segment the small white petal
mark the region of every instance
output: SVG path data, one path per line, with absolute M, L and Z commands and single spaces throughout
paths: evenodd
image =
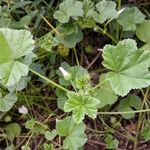
M 125 9 L 126 8 L 122 8 L 119 12 L 118 10 L 118 15 L 120 15 Z
M 59 67 L 59 69 L 62 73 L 64 77 L 69 77 L 69 73 L 64 69 L 65 68 Z
M 28 113 L 28 109 L 24 106 L 22 106 L 18 109 L 19 111 L 19 113 L 23 114 L 27 114 Z

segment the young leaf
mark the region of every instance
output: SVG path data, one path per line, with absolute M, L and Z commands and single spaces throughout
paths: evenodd
M 98 12 L 94 11 L 91 13 L 96 22 L 98 22 L 102 24 L 103 23 L 108 19 L 112 19 L 117 18 L 118 14 L 116 10 L 116 3 L 112 1 L 110 1 L 102 0 L 102 1 L 97 4 L 96 3 L 96 8 Z
M 32 120 L 28 120 L 25 125 L 26 128 L 32 130 L 33 130 L 36 122 L 35 119 L 30 119 Z
M 132 7 L 130 8 L 126 8 L 119 16 L 117 20 L 119 24 L 123 26 L 123 30 L 126 31 L 133 30 L 133 32 L 136 28 L 137 24 L 139 24 L 143 22 L 145 18 L 145 15 L 136 7 Z
M 50 33 L 48 33 L 48 34 L 44 36 L 41 38 L 40 39 L 39 41 L 38 39 L 38 45 L 42 48 L 50 52 L 52 51 L 52 48 L 58 45 L 59 45 L 59 41 L 57 41 L 56 37 L 55 37 Z
M 77 43 L 81 41 L 83 37 L 83 34 L 80 28 L 79 27 L 75 27 L 72 23 L 72 27 L 69 28 L 71 29 L 68 33 L 68 26 L 65 25 L 67 24 L 60 26 L 59 25 L 58 29 L 61 34 L 61 36 L 56 36 L 56 40 L 57 40 L 66 47 L 71 48 L 75 47 Z
M 109 104 L 110 105 L 114 103 L 117 99 L 117 96 L 114 91 L 113 91 L 109 81 L 107 78 L 106 74 L 102 74 L 100 77 L 99 84 L 100 86 L 93 92 L 96 94 L 96 98 L 99 99 L 100 103 L 99 108 L 101 108 Z
M 45 143 L 43 144 L 44 150 L 55 150 L 53 144 L 49 144 Z
M 67 112 L 73 111 L 73 117 L 74 121 L 78 124 L 83 120 L 85 115 L 87 115 L 92 118 L 96 118 L 97 113 L 97 109 L 98 105 L 100 102 L 95 98 L 90 97 L 90 96 L 85 94 L 85 93 L 80 92 L 80 93 L 73 92 L 69 92 L 67 93 L 68 99 L 65 103 L 64 107 L 64 111 Z
M 27 145 L 25 145 L 21 147 L 21 150 L 31 150 L 31 148 Z
M 19 124 L 16 123 L 13 123 L 9 124 L 6 128 L 6 132 L 7 138 L 12 141 L 13 141 L 16 136 L 20 135 L 21 131 L 21 126 L 20 128 Z
M 70 17 L 75 17 L 84 15 L 83 14 L 83 12 L 82 8 L 83 6 L 82 2 L 73 0 L 66 0 L 59 5 L 59 10 L 55 11 L 54 16 L 55 20 L 56 19 L 61 23 L 65 23 L 69 22 Z
M 85 129 L 85 125 L 82 121 L 81 123 L 77 125 L 72 118 L 73 117 L 68 117 L 62 120 L 58 120 L 56 123 L 56 130 L 58 135 L 66 137 L 65 138 L 65 139 L 63 143 L 63 148 L 65 149 L 74 150 L 78 150 L 78 148 L 82 147 L 85 143 L 87 140 L 85 132 L 84 134 Z
M 5 98 L 0 98 L 0 111 L 2 112 L 6 112 L 10 110 L 17 100 L 17 96 L 13 93 L 9 93 L 9 94 L 4 97 Z
M 45 133 L 45 138 L 50 141 L 52 141 L 56 136 L 57 135 L 56 130 L 51 131 L 53 132 L 47 131 Z
M 142 131 L 141 135 L 143 136 L 145 140 L 150 140 L 150 131 L 149 133 L 150 129 L 150 122 L 146 122 L 146 123 L 143 130 Z
M 113 139 L 113 136 L 109 134 L 108 134 L 106 138 L 105 139 L 107 149 L 117 149 L 118 145 L 119 145 L 119 141 L 117 139 Z
M 71 75 L 71 76 L 70 80 L 74 87 L 79 89 L 83 89 L 90 81 L 90 76 L 87 70 L 80 66 L 73 66 L 72 68 L 71 66 L 68 70 L 68 71 Z
M 94 2 L 93 2 L 90 0 L 84 0 L 83 3 L 83 7 L 84 15 L 77 20 L 77 22 L 82 29 L 87 28 L 93 28 L 95 25 L 95 21 L 91 15 L 90 16 L 92 10 L 93 12 L 94 9 Z
M 29 69 L 26 65 L 19 61 L 22 57 L 27 55 L 28 54 L 32 53 L 32 51 L 34 48 L 34 46 L 32 36 L 30 32 L 25 30 L 14 30 L 6 28 L 1 28 L 0 31 L 0 46 L 1 44 L 0 51 L 0 77 L 1 81 L 4 85 L 9 86 L 14 84 L 18 82 L 22 76 L 26 76 L 28 73 Z
M 124 40 L 119 42 L 117 46 L 107 45 L 104 48 L 103 57 L 104 59 L 103 64 L 106 68 L 110 70 L 111 71 L 107 73 L 107 76 L 110 81 L 112 88 L 115 92 L 115 93 L 119 95 L 124 96 L 132 89 L 134 89 L 146 87 L 150 85 L 150 73 L 148 70 L 148 68 L 150 64 L 150 52 L 148 51 L 146 51 L 138 50 L 135 41 L 130 39 L 126 39 Z
M 142 105 L 141 99 L 137 96 L 135 95 L 129 94 L 127 98 L 122 99 L 118 107 L 118 111 L 121 112 L 133 111 L 132 107 L 133 108 L 137 110 L 140 110 Z M 133 114 L 125 114 L 121 115 L 126 119 L 129 119 L 134 117 L 135 115 L 135 113 L 131 113 Z
M 150 32 L 147 31 L 150 31 L 150 20 L 145 20 L 144 22 L 137 27 L 136 32 L 137 37 L 142 41 L 148 43 L 150 42 Z

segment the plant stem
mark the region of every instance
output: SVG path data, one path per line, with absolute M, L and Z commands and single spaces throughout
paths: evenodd
M 142 116 L 142 112 L 140 112 L 137 125 L 137 131 L 136 138 L 135 136 L 136 142 L 134 144 L 134 150 L 138 149 L 137 148 L 138 140 L 140 130 L 142 123 L 142 119 L 143 121 Z M 148 96 L 149 88 L 147 88 L 146 93 L 144 95 L 142 106 L 141 108 L 143 108 Z
M 144 109 L 142 110 L 131 111 L 117 112 L 98 112 L 98 114 L 111 115 L 111 114 L 115 115 L 119 114 L 117 115 L 122 114 L 126 114 L 139 113 L 150 112 L 150 109 Z
M 42 18 L 52 29 L 58 36 L 62 36 L 61 35 L 57 30 L 57 29 L 53 27 L 51 23 L 43 16 L 41 15 Z
M 106 31 L 100 27 L 96 25 L 95 27 L 99 30 L 100 30 L 100 32 L 104 34 L 108 37 L 114 42 L 117 44 L 117 41 L 113 38 L 115 37 L 113 37 Z
M 78 66 L 80 65 L 79 62 L 76 50 L 75 46 L 73 49 L 75 56 L 76 62 Z
M 119 25 L 116 21 L 116 39 L 118 42 L 119 38 Z M 121 9 L 121 0 L 118 0 L 118 11 L 122 10 Z
M 58 88 L 66 92 L 68 92 L 68 89 L 67 89 L 56 83 L 50 79 L 49 79 L 46 77 L 42 75 L 34 70 L 30 68 L 29 70 L 33 73 L 35 74 L 49 83 Z

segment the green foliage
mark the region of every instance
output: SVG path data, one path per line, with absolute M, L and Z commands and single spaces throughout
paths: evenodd
M 139 49 L 143 50 L 147 50 L 150 51 L 150 42 L 146 44 Z
M 109 81 L 107 78 L 107 75 L 106 74 L 102 74 L 100 77 L 99 83 L 98 86 L 97 84 L 98 88 L 94 90 L 95 95 L 98 100 L 100 101 L 99 108 L 101 108 L 107 105 L 110 105 L 116 102 L 117 98 L 117 96 L 114 91 L 113 91 Z
M 9 94 L 2 98 L 0 96 L 0 111 L 2 112 L 6 112 L 10 110 L 17 100 L 17 96 L 13 93 L 9 93 Z
M 141 49 L 145 50 L 149 50 L 150 52 L 150 33 L 148 32 L 150 29 L 150 20 L 144 20 L 144 22 L 137 27 L 136 32 L 137 37 L 142 41 L 146 43 Z
M 29 69 L 27 65 L 22 63 L 20 60 L 20 58 L 32 53 L 32 51 L 34 48 L 34 42 L 32 38 L 32 36 L 30 32 L 25 30 L 14 30 L 6 28 L 1 28 L 0 31 L 0 46 L 1 44 L 0 53 L 1 51 L 0 60 L 0 78 L 2 83 L 7 86 L 14 85 L 12 84 L 18 83 L 18 82 L 22 76 L 27 76 Z
M 142 131 L 141 135 L 143 136 L 145 140 L 150 140 L 150 131 L 149 133 L 150 129 L 150 122 L 149 121 L 147 122 L 146 123 L 143 130 Z
M 61 35 L 62 36 L 56 36 L 56 39 L 66 47 L 71 48 L 75 47 L 76 44 L 81 41 L 83 37 L 83 32 L 82 34 L 81 30 L 76 24 L 72 23 L 68 22 L 70 23 L 63 24 L 57 27 Z
M 150 52 L 146 51 L 138 50 L 136 45 L 135 41 L 130 39 L 126 39 L 126 40 L 121 41 L 116 45 L 118 46 L 106 45 L 104 48 L 103 58 L 104 58 L 103 64 L 106 68 L 110 70 L 107 74 L 107 76 L 111 84 L 112 88 L 115 92 L 115 93 L 119 95 L 124 96 L 132 89 L 134 89 L 146 87 L 149 85 L 150 85 L 150 74 L 148 70 L 148 68 L 150 64 Z
M 71 76 L 70 79 L 71 83 L 75 88 L 79 89 L 83 89 L 85 88 L 88 83 L 89 85 L 90 77 L 90 76 L 87 70 L 80 66 L 76 66 L 68 68 L 68 72 L 69 72 Z
M 64 108 L 65 113 L 66 112 L 70 112 L 73 111 L 73 114 L 72 115 L 74 120 L 78 125 L 83 120 L 85 115 L 87 115 L 92 118 L 96 118 L 97 114 L 97 108 L 99 103 L 100 103 L 98 99 L 91 97 L 89 96 L 91 95 L 88 95 L 82 92 L 77 93 L 75 92 L 69 92 L 67 93 L 68 99 L 65 103 Z
M 27 83 L 32 79 L 29 77 L 20 77 L 22 78 L 18 81 L 19 82 L 13 85 L 8 87 L 7 87 L 10 92 L 19 91 L 21 91 L 27 87 Z
M 59 5 L 59 10 L 55 11 L 54 16 L 55 20 L 56 19 L 61 23 L 65 23 L 69 22 L 70 17 L 75 17 L 82 16 L 83 14 L 83 8 L 82 10 L 83 5 L 82 2 L 73 0 L 66 0 Z
M 103 23 L 108 19 L 112 19 L 117 18 L 118 14 L 116 10 L 116 3 L 112 1 L 110 1 L 102 0 L 102 1 L 96 4 L 96 10 L 98 11 L 92 11 L 91 14 L 95 20 L 97 22 L 102 24 Z
M 117 149 L 119 144 L 119 141 L 117 139 L 113 139 L 113 136 L 109 134 L 108 134 L 106 138 L 105 137 L 106 147 L 108 149 Z
M 83 3 L 83 9 L 84 13 L 82 17 L 79 17 L 78 21 L 77 19 L 77 22 L 82 29 L 87 28 L 91 28 L 95 26 L 95 21 L 91 15 L 91 11 L 95 10 L 94 9 L 94 3 L 90 0 L 84 0 Z
M 46 131 L 45 133 L 45 137 L 48 141 L 52 141 L 56 136 L 57 134 L 56 130 L 52 130 L 54 131 L 49 132 L 51 131 Z
M 57 88 L 55 92 L 58 98 L 57 99 L 57 104 L 58 108 L 63 110 L 65 102 L 67 99 L 67 94 L 62 90 L 58 88 Z
M 53 47 L 55 47 L 60 44 L 58 40 L 57 42 L 56 36 L 55 38 L 51 33 L 48 33 L 48 34 L 44 36 L 38 40 L 38 45 L 42 48 L 46 50 L 51 52 Z
M 45 134 L 46 131 L 48 127 L 46 127 L 48 126 L 43 124 L 39 122 L 38 122 L 34 119 L 30 119 L 32 120 L 28 120 L 25 124 L 25 127 L 30 130 L 34 133 L 37 134 Z
M 141 99 L 137 96 L 132 94 L 129 94 L 126 98 L 122 99 L 119 104 L 118 109 L 119 112 L 124 112 L 133 111 L 134 109 L 139 110 L 141 109 L 142 103 Z M 131 113 L 133 114 L 122 114 L 123 118 L 128 119 L 130 119 L 134 117 L 135 115 L 135 113 Z
M 51 144 L 44 143 L 44 150 L 54 150 L 54 146 Z
M 9 140 L 13 141 L 15 137 L 20 135 L 21 131 L 21 128 L 19 124 L 15 123 L 12 123 L 6 126 L 6 136 Z
M 133 89 L 140 89 L 150 86 L 150 74 L 149 70 L 150 64 L 150 50 L 149 21 L 143 19 L 148 18 L 147 7 L 140 5 L 140 10 L 136 7 L 126 7 L 120 10 L 121 1 L 101 0 L 75 0 L 49 1 L 37 0 L 33 1 L 25 0 L 0 0 L 0 93 L 0 119 L 1 123 L 0 138 L 0 149 L 12 150 L 17 149 L 29 150 L 32 149 L 42 149 L 46 150 L 63 149 L 75 150 L 84 149 L 84 144 L 93 140 L 99 140 L 105 143 L 107 149 L 119 149 L 119 142 L 115 137 L 119 134 L 122 123 L 127 119 L 135 117 L 133 111 L 140 112 L 146 109 L 149 111 L 149 105 L 148 101 L 149 95 L 149 89 L 137 90 L 132 91 L 137 95 L 127 94 Z M 139 128 L 143 129 L 140 133 L 144 140 L 149 140 L 149 123 L 142 122 L 146 125 Z M 139 138 L 139 132 L 135 137 L 126 131 L 122 133 L 128 138 L 136 143 Z M 28 106 L 28 111 L 27 116 L 20 113 L 20 106 Z M 140 113 L 139 122 L 147 120 L 148 114 Z M 96 114 L 121 114 L 121 112 L 127 112 L 119 117 L 113 115 L 109 116 L 102 115 L 102 116 Z M 135 30 L 137 36 L 142 42 L 135 43 Z M 112 45 L 107 45 L 102 49 L 103 45 L 112 42 Z M 144 41 L 144 46 L 138 49 L 137 45 L 141 47 Z M 33 35 L 36 43 L 34 47 Z M 106 112 L 111 110 L 120 112 Z M 126 96 L 123 100 L 120 96 Z M 111 128 L 106 126 L 111 124 Z M 147 16 L 140 12 L 143 11 Z M 65 60 L 67 63 L 61 63 Z M 11 109 L 14 103 L 15 107 Z M 129 37 L 133 39 L 125 39 Z M 78 66 L 74 66 L 77 62 Z M 46 18 L 46 23 L 43 19 Z M 100 78 L 98 84 L 98 77 Z M 33 49 L 36 54 L 33 53 Z M 109 132 L 114 134 L 113 136 Z
M 5 150 L 15 150 L 15 146 L 12 144 L 8 146 L 7 147 Z
M 31 150 L 31 148 L 27 145 L 25 145 L 21 147 L 21 150 Z
M 66 118 L 62 120 L 58 120 L 56 123 L 56 130 L 58 135 L 61 136 L 65 137 L 65 139 L 63 143 L 63 148 L 66 149 L 72 150 L 76 150 L 84 145 L 87 140 L 86 135 L 84 132 L 85 130 L 85 126 L 83 122 L 79 123 L 81 124 L 76 124 L 72 118 L 73 117 L 66 117 Z
M 147 31 L 150 31 L 150 20 L 145 20 L 144 22 L 137 27 L 136 32 L 137 37 L 142 41 L 146 43 L 150 42 L 150 33 Z
M 132 7 L 130 8 L 125 8 L 125 9 L 119 16 L 117 20 L 119 23 L 119 24 L 123 26 L 123 30 L 125 31 L 129 31 L 133 30 L 134 31 L 136 30 L 136 26 L 144 21 L 145 17 L 145 15 L 136 7 Z

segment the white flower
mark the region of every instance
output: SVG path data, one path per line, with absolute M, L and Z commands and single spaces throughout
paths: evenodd
M 27 114 L 28 113 L 28 109 L 23 105 L 24 106 L 19 107 L 18 111 L 19 109 L 19 113 L 23 114 Z
M 122 8 L 122 9 L 118 11 L 118 15 L 120 15 L 125 9 L 126 8 Z
M 65 79 L 70 78 L 70 74 L 62 67 L 59 67 L 59 69 L 63 75 Z
M 94 31 L 97 31 L 97 27 L 94 27 Z

